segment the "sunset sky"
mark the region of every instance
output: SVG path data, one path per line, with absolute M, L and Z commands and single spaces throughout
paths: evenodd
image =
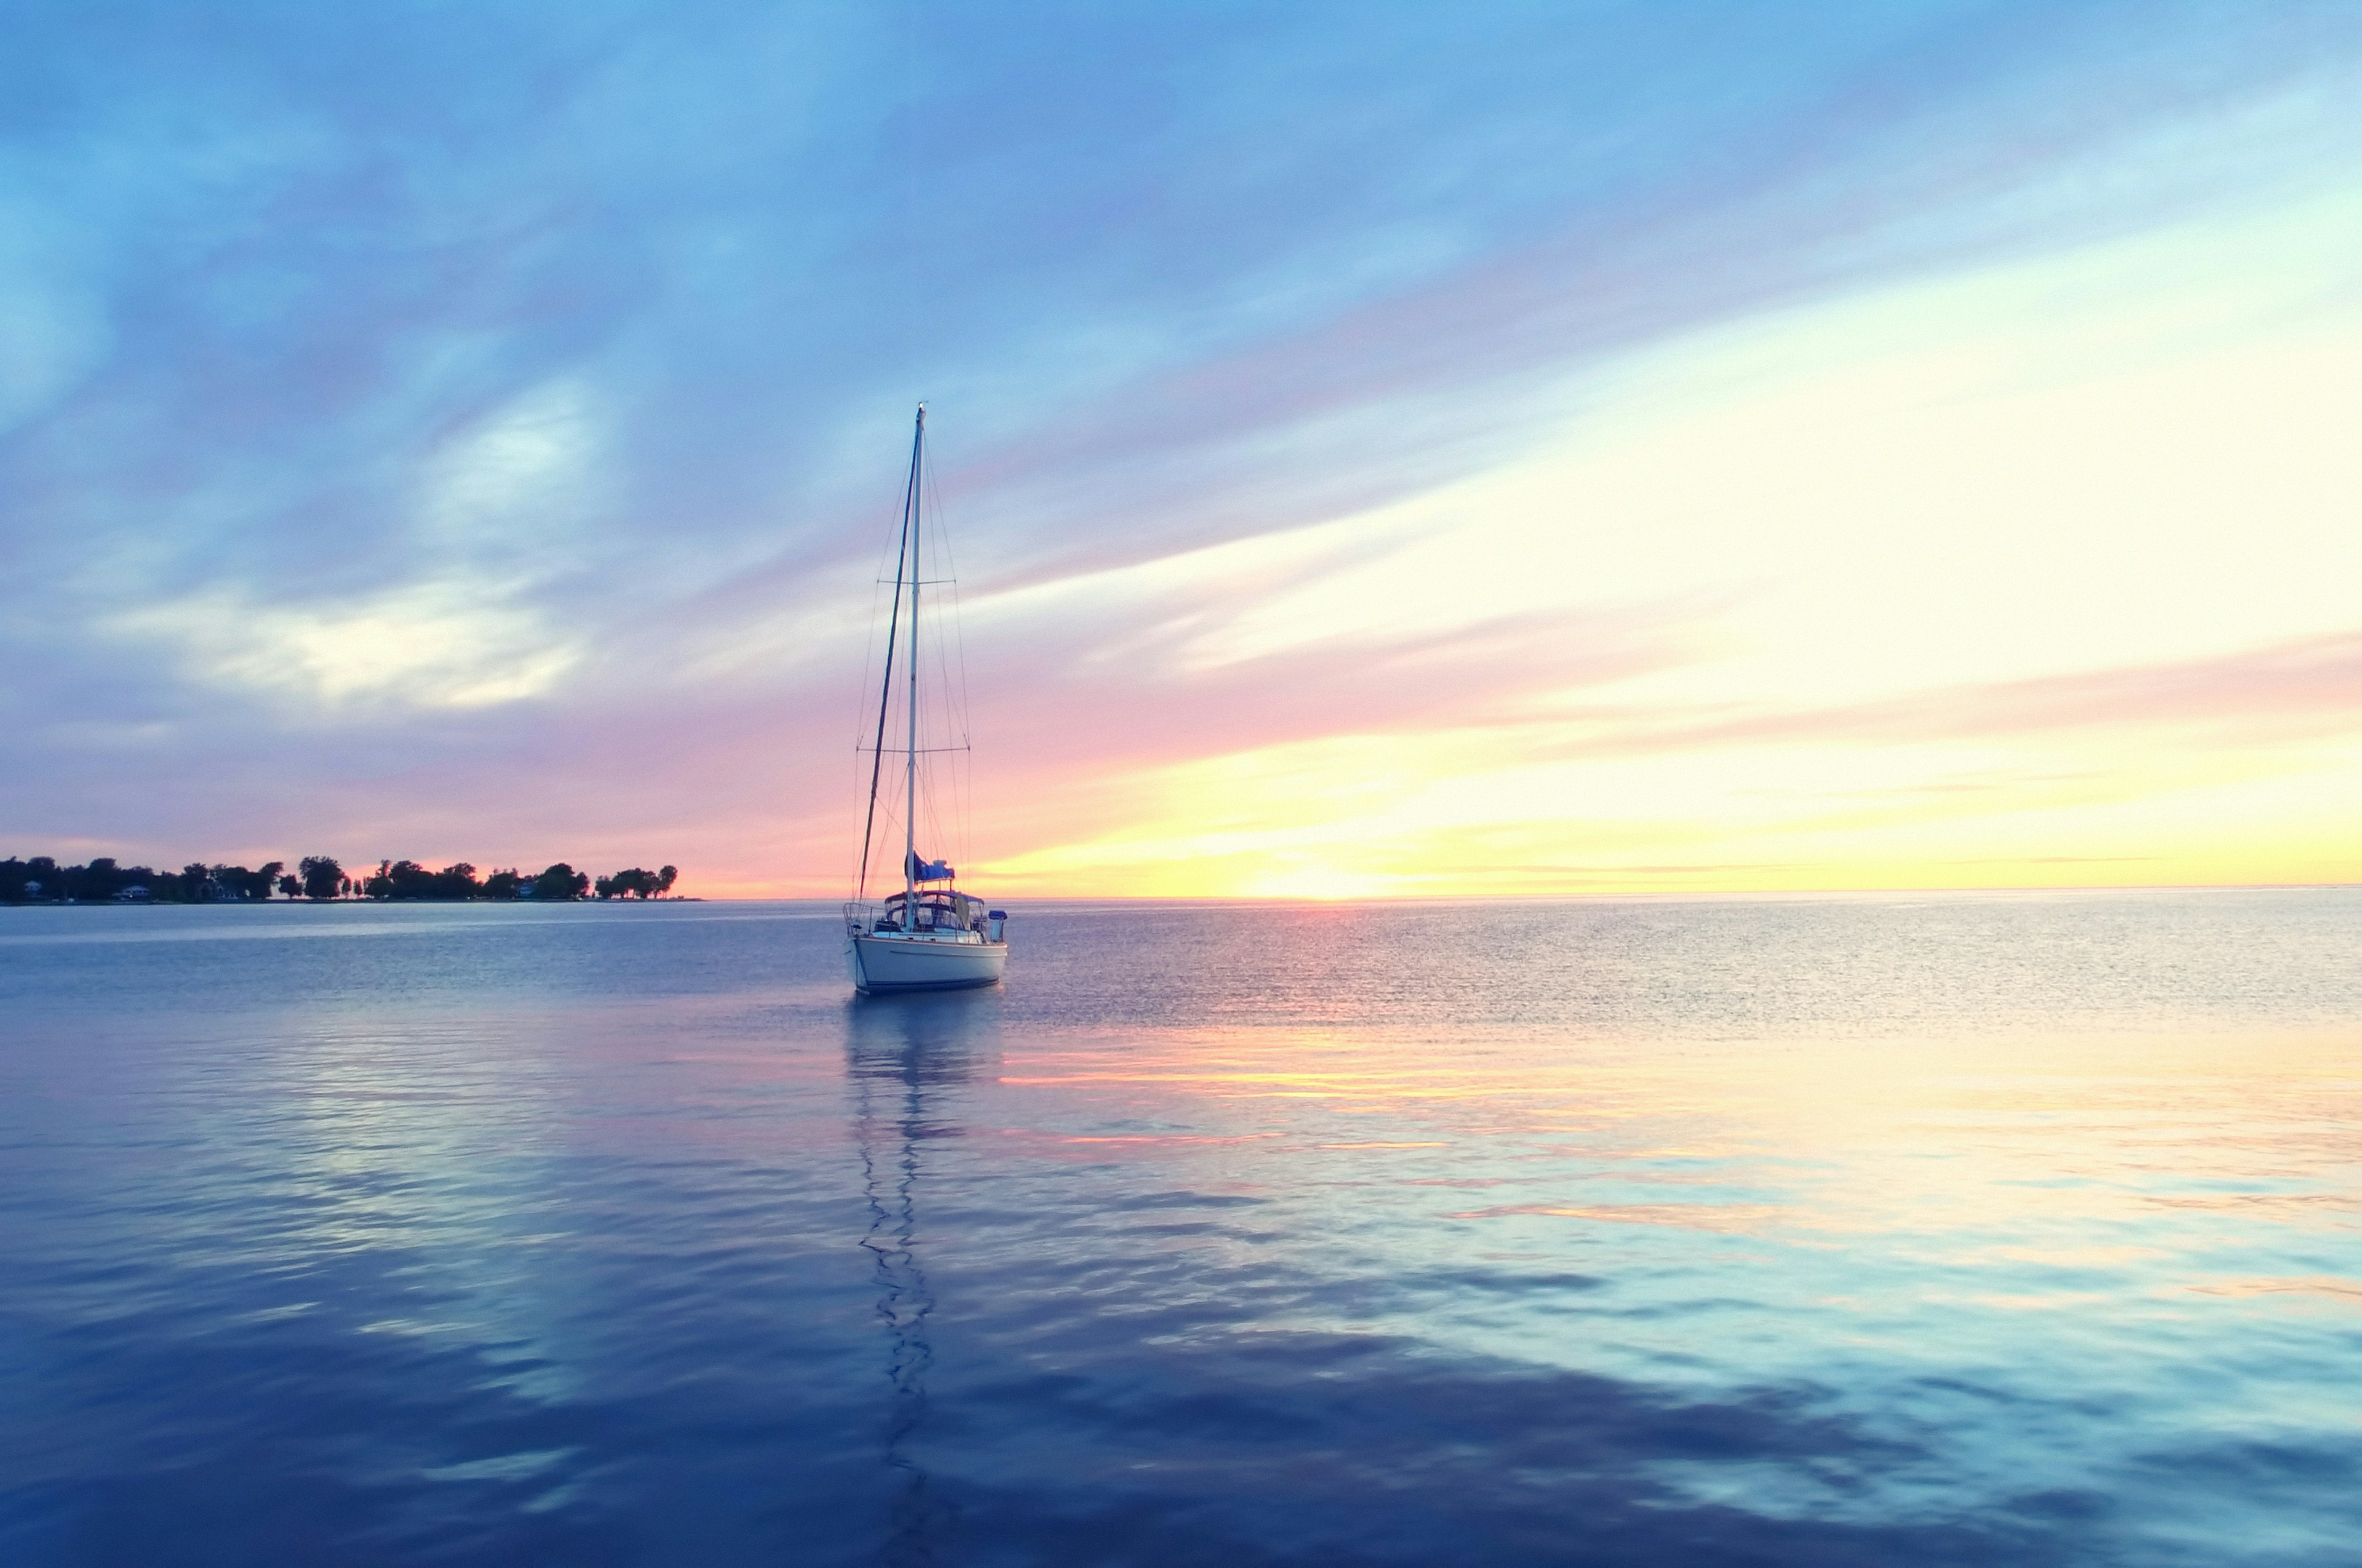
M 924 398 L 957 569 L 973 751 L 973 820 L 947 852 L 987 896 L 1510 894 L 2362 881 L 2362 8 L 2290 4 L 1429 5 L 8 5 L 0 81 L 0 853 L 86 858 L 679 866 L 689 893 L 838 897 L 861 832 L 854 768 L 878 561 L 897 521 L 912 404 Z

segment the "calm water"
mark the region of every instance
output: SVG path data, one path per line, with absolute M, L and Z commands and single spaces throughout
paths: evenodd
M 846 994 L 833 919 L 804 905 L 0 911 L 0 1562 L 107 1563 L 2317 1564 L 2362 1562 L 2362 891 L 1398 907 L 1020 907 L 1011 981 L 999 992 L 858 1002 Z

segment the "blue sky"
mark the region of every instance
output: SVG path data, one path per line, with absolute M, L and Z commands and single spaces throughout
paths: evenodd
M 1554 460 L 1628 414 L 1653 370 L 1728 331 L 1770 333 L 1749 375 L 1793 378 L 1899 290 L 1965 323 L 1979 279 L 2055 278 L 1965 333 L 2039 337 L 2052 381 L 2119 352 L 2075 335 L 2119 308 L 2108 267 L 2155 299 L 2112 331 L 2185 357 L 2170 322 L 2207 291 L 2173 259 L 2212 255 L 2237 297 L 2207 353 L 2260 340 L 2351 295 L 2343 219 L 2302 220 L 2356 187 L 2362 14 L 2335 6 L 7 6 L 0 83 L 0 536 L 7 565 L 0 853 L 678 861 L 716 888 L 827 891 L 844 867 L 844 759 L 879 532 L 891 521 L 911 404 L 934 408 L 944 502 L 987 638 L 977 855 L 1043 889 L 1093 887 L 1088 866 L 1161 854 L 1230 869 L 1131 889 L 1298 890 L 1272 856 L 1330 857 L 1234 776 L 1286 774 L 1324 800 L 1452 745 L 1443 731 L 1485 714 L 1498 751 L 1577 746 L 1531 729 L 1606 679 L 1719 656 L 1757 673 L 1705 699 L 1727 718 L 1893 700 L 1763 664 L 1728 631 L 1763 579 L 1727 580 L 1672 527 L 1646 589 L 1585 598 L 1585 560 L 1632 547 L 1615 515 L 1570 519 L 1559 598 L 1496 604 L 1472 573 L 1440 616 L 1407 579 L 1282 647 L 1242 631 L 1297 586 L 1405 554 L 1483 554 L 1499 541 L 1400 510 Z M 2180 647 L 2091 646 L 1930 673 L 1947 690 L 2257 654 L 2274 621 L 2268 575 L 2246 624 Z M 1498 851 L 1521 864 L 1553 830 L 1597 845 L 1636 820 L 1570 781 Z M 2320 575 L 2327 469 L 2263 547 L 2293 589 Z M 2326 711 L 2347 708 L 2345 624 L 2304 610 L 2286 634 L 2327 639 Z M 1749 860 L 1824 882 L 1880 850 Z M 2050 838 L 2001 825 L 1988 849 L 2019 871 Z M 1761 497 L 1736 470 L 1698 505 L 1739 518 Z M 1378 866 L 1358 886 L 1404 891 L 1462 884 Z M 2097 286 L 2038 270 L 2100 257 Z M 1757 533 L 1809 526 L 1773 508 Z

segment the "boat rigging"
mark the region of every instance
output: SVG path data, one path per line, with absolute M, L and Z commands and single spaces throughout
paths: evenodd
M 966 748 L 921 746 L 921 591 L 927 584 L 921 572 L 926 408 L 922 403 L 916 414 L 876 726 L 869 750 L 872 761 L 855 897 L 844 906 L 848 968 L 855 988 L 865 994 L 959 988 L 996 984 L 1003 976 L 1008 955 L 1004 911 L 986 909 L 983 901 L 957 889 L 955 867 L 920 855 L 917 834 L 922 807 L 921 755 Z M 867 901 L 866 887 L 886 756 L 895 751 L 903 756 L 903 889 L 877 903 Z M 907 636 L 904 678 L 908 744 L 889 750 L 885 744 L 895 684 L 897 643 Z

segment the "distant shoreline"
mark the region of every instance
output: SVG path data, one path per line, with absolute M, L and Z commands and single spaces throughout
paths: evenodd
M 699 895 L 676 895 L 642 899 L 633 898 L 540 900 L 531 899 L 452 899 L 342 897 L 320 900 L 299 896 L 252 900 L 106 900 L 46 899 L 0 900 L 0 909 L 146 909 L 338 907 L 376 907 L 398 905 L 540 907 L 565 904 L 629 906 L 720 901 L 785 901 L 789 900 L 713 900 Z
M 192 862 L 176 872 L 143 866 L 125 867 L 110 856 L 97 856 L 82 865 L 62 865 L 48 855 L 24 859 L 12 856 L 0 860 L 0 904 L 173 904 L 383 901 L 428 902 L 615 900 L 675 901 L 676 866 L 635 867 L 597 877 L 559 861 L 531 876 L 513 867 L 478 877 L 476 866 L 462 860 L 435 871 L 413 860 L 380 860 L 375 868 L 349 872 L 332 856 L 305 856 L 291 871 L 284 861 L 271 860 L 258 867 Z

